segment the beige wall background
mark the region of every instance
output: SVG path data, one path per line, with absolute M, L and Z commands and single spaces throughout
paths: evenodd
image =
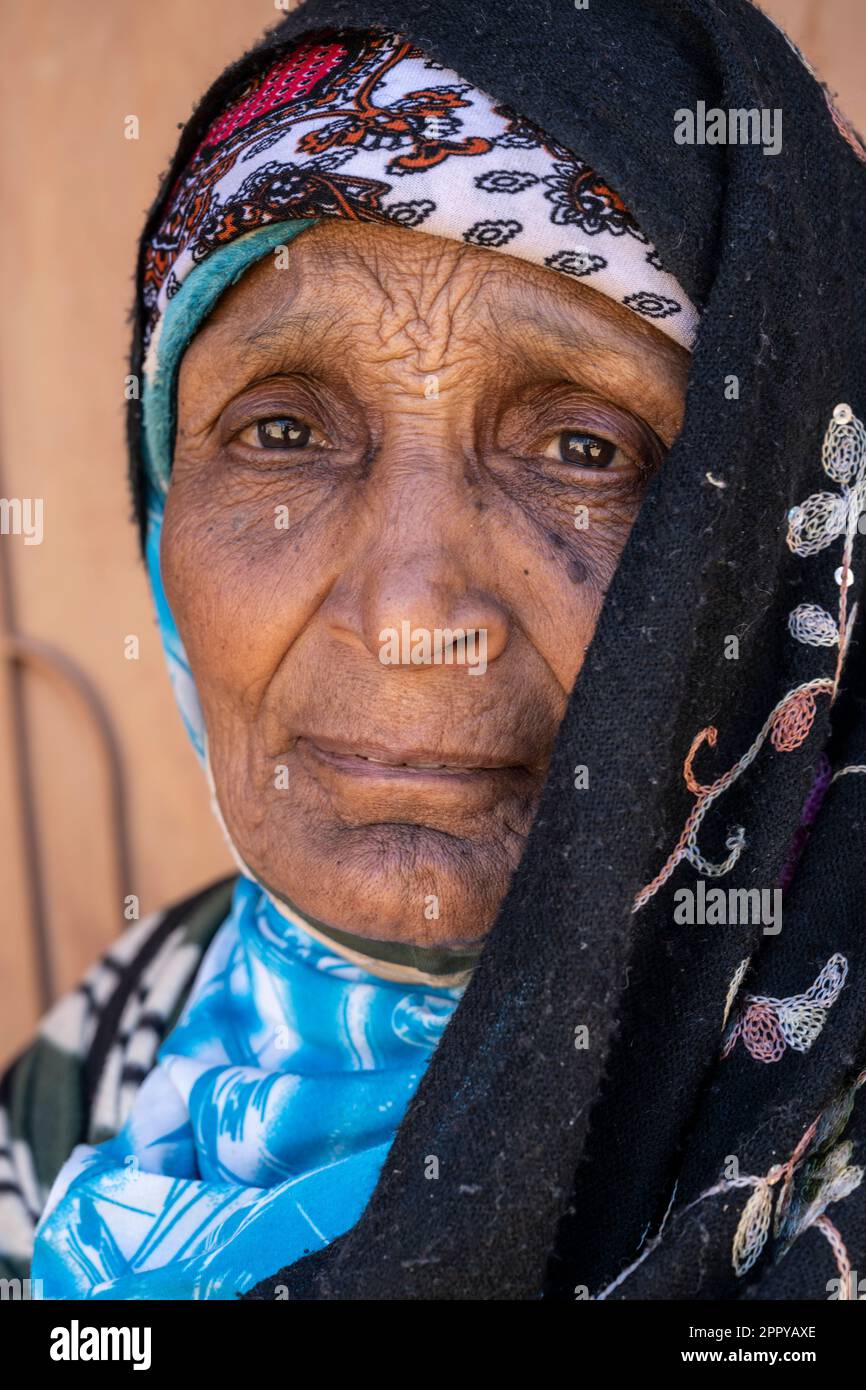
M 20 536 L 0 536 L 21 631 L 62 650 L 83 670 L 111 713 L 126 770 L 131 842 L 130 883 L 120 885 L 113 873 L 109 788 L 98 740 L 79 702 L 55 676 L 28 668 L 23 678 L 44 868 L 41 878 L 55 987 L 70 987 L 123 926 L 123 896 L 137 893 L 143 916 L 232 868 L 207 803 L 203 779 L 174 708 L 129 512 L 123 434 L 123 393 L 136 235 L 182 124 L 210 80 L 278 17 L 272 0 L 149 0 L 145 6 L 93 0 L 75 6 L 0 0 L 0 186 L 3 190 L 3 226 L 0 235 L 0 496 L 44 498 L 44 542 L 27 547 Z M 14 686 L 7 664 L 0 662 L 0 1062 L 26 1039 L 41 1009 L 31 932 L 21 811 L 17 785 Z M 860 130 L 866 128 L 866 7 L 863 0 L 767 0 L 766 10 L 789 31 Z M 140 139 L 124 139 L 124 117 L 139 117 Z M 124 655 L 128 636 L 139 638 L 139 660 Z

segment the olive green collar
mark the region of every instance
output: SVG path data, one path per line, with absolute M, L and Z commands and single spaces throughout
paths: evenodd
M 413 979 L 446 987 L 465 983 L 480 956 L 484 943 L 457 948 L 443 947 L 425 947 L 403 942 L 376 940 L 335 928 L 303 912 L 288 898 L 260 880 L 267 893 L 277 907 L 284 909 L 298 925 L 308 928 L 312 934 L 329 942 L 342 954 L 354 963 L 366 966 L 373 973 L 388 979 Z

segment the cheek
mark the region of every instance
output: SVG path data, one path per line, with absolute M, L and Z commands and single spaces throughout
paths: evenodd
M 281 489 L 269 482 L 230 492 L 218 484 L 205 488 L 198 480 L 179 477 L 169 489 L 162 535 L 161 566 L 165 591 L 188 655 L 209 728 L 216 717 L 253 720 L 263 691 L 283 657 L 315 607 L 324 583 L 326 556 L 332 550 L 322 525 L 291 524 L 294 507 L 281 500 Z
M 572 492 L 538 486 L 523 490 L 517 505 L 508 508 L 508 599 L 522 629 L 566 693 L 571 690 L 594 632 L 598 617 L 641 502 L 638 490 L 628 489 L 614 502 L 588 489 Z
M 553 672 L 559 684 L 566 693 L 570 691 L 579 672 L 600 611 L 603 594 L 594 580 L 572 578 L 570 565 L 540 565 L 534 587 L 534 600 L 543 617 L 536 625 L 532 643 Z

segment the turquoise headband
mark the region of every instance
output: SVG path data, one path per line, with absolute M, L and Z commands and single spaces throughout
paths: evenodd
M 292 241 L 301 231 L 314 225 L 320 219 L 299 219 L 268 224 L 215 251 L 187 276 L 177 293 L 169 302 L 148 351 L 142 397 L 143 417 L 143 449 L 148 480 L 152 488 L 166 496 L 170 478 L 176 420 L 176 386 L 182 356 L 193 337 L 225 291 L 240 279 L 250 266 L 276 248 Z

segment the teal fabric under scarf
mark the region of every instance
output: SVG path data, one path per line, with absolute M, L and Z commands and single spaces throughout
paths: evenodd
M 239 859 L 241 871 L 230 912 L 205 957 L 181 1019 L 162 1045 L 121 1132 L 106 1144 L 76 1148 L 56 1179 L 36 1235 L 32 1272 L 47 1298 L 171 1299 L 233 1298 L 276 1269 L 329 1242 L 356 1222 L 373 1190 L 398 1125 L 461 994 L 461 989 L 406 985 L 372 975 L 315 937 L 257 882 Z M 177 373 L 184 350 L 221 295 L 251 264 L 314 224 L 309 220 L 270 225 L 215 252 L 190 274 L 169 304 L 152 349 L 143 394 L 149 488 L 147 566 L 176 700 L 197 753 L 207 769 L 207 737 L 190 667 L 161 583 L 160 537 L 173 451 Z

